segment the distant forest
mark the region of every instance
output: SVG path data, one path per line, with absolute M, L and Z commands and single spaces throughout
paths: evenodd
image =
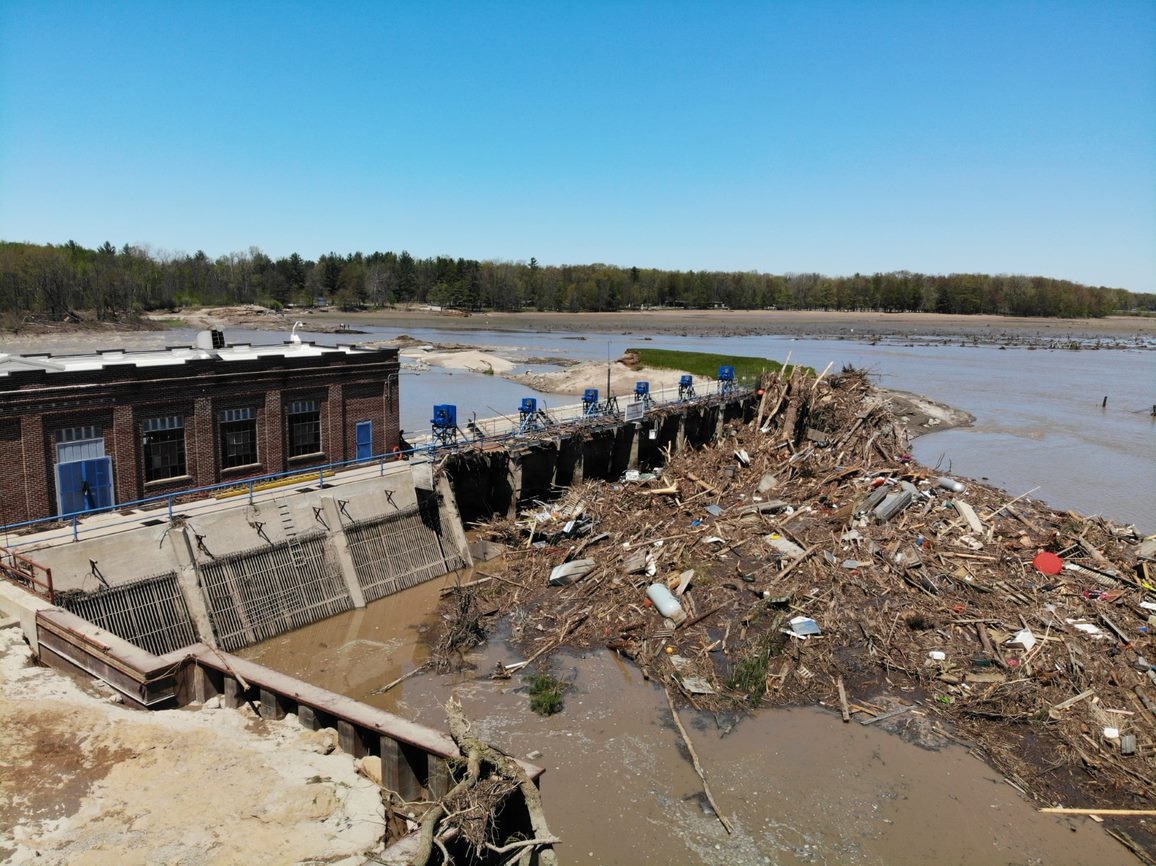
M 1029 316 L 1099 317 L 1118 312 L 1156 310 L 1156 296 L 1042 277 L 974 274 L 928 275 L 903 271 L 836 277 L 813 273 L 769 274 L 752 272 L 678 271 L 604 265 L 540 265 L 533 257 L 527 262 L 480 261 L 442 256 L 417 259 L 405 251 L 322 255 L 315 262 L 295 254 L 274 260 L 256 248 L 211 259 L 205 253 L 162 255 L 126 244 L 119 249 L 108 243 L 91 250 L 70 241 L 61 246 L 0 242 L 0 312 L 63 320 L 76 310 L 95 314 L 98 319 L 117 319 L 134 312 L 194 306 L 254 303 L 275 307 L 326 303 L 350 309 L 416 302 L 474 310 L 612 311 L 653 307 L 902 311 Z

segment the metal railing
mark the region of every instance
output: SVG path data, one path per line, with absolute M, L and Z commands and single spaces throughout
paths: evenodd
M 512 440 L 530 441 L 587 425 L 620 423 L 629 419 L 626 409 L 637 401 L 629 394 L 619 399 L 619 413 L 612 415 L 585 415 L 583 403 L 571 404 L 545 410 L 552 423 L 546 428 L 520 433 L 517 413 L 470 421 L 458 440 L 447 444 L 436 443 L 431 433 L 407 439 L 408 449 L 357 459 L 331 462 L 306 469 L 298 469 L 190 488 L 87 510 L 1 525 L 0 532 L 17 537 L 6 538 L 9 552 L 23 545 L 78 540 L 86 529 L 81 522 L 133 510 L 133 514 L 121 514 L 122 520 L 105 520 L 91 528 L 103 530 L 140 523 L 145 519 L 162 516 L 167 523 L 179 517 L 188 518 L 200 511 L 221 510 L 223 501 L 236 498 L 238 505 L 247 505 L 281 496 L 290 485 L 316 483 L 318 488 L 330 487 L 340 474 L 352 470 L 377 468 L 379 475 L 384 475 L 388 466 L 400 460 L 431 461 L 448 452 Z M 678 405 L 709 405 L 719 401 L 719 394 L 712 393 L 685 400 L 679 399 L 677 387 L 652 390 L 646 412 Z M 751 385 L 735 382 L 726 399 L 739 397 L 751 390 Z M 354 480 L 349 474 L 339 480 Z
M 11 549 L 0 547 L 0 575 L 12 582 L 45 599 L 51 603 L 56 603 L 51 569 L 41 565 L 28 558 L 16 553 Z

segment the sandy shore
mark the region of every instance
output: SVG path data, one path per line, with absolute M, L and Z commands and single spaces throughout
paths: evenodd
M 331 310 L 277 312 L 253 304 L 146 314 L 141 320 L 157 330 L 64 326 L 57 329 L 40 327 L 34 332 L 0 332 L 0 352 L 16 353 L 89 351 L 99 348 L 164 347 L 168 327 L 216 329 L 244 328 L 288 333 L 295 321 L 302 321 L 304 331 L 344 336 L 355 342 L 368 326 L 405 330 L 427 328 L 451 332 L 568 332 L 661 335 L 743 336 L 764 334 L 868 341 L 972 343 L 1017 347 L 1156 348 L 1156 317 L 1108 317 L 1101 319 L 1069 319 L 947 315 L 928 313 L 867 313 L 810 311 L 660 310 L 602 313 L 520 312 L 455 316 L 415 307 L 351 313 Z
M 34 666 L 17 627 L 0 628 L 0 812 L 0 863 L 54 866 L 147 866 L 162 863 L 214 866 L 316 862 L 360 866 L 377 846 L 384 825 L 378 786 L 357 775 L 350 756 L 335 751 L 336 731 L 306 731 L 292 715 L 279 722 L 260 720 L 250 710 L 202 709 L 138 712 L 113 703 L 111 693 L 100 693 L 50 669 Z

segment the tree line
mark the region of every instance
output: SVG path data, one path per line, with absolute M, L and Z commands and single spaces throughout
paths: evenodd
M 350 309 L 420 302 L 464 309 L 580 311 L 609 311 L 663 307 L 757 309 L 803 309 L 990 314 L 1021 316 L 1099 317 L 1120 311 L 1156 311 L 1156 295 L 1035 276 L 970 274 L 930 275 L 905 271 L 832 277 L 814 273 L 769 274 L 753 272 L 677 271 L 598 264 L 545 266 L 536 262 L 482 261 L 444 256 L 416 259 L 407 252 L 329 253 L 310 261 L 296 253 L 274 260 L 256 248 L 211 259 L 204 253 L 169 255 L 126 244 L 118 249 L 108 242 L 93 250 L 74 243 L 47 245 L 0 241 L 0 310 L 60 320 L 74 311 L 91 311 L 100 319 L 117 319 L 129 313 L 192 306 L 256 303 L 268 306 L 331 304 Z

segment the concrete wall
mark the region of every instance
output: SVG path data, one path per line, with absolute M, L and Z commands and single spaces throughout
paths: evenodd
M 288 491 L 282 497 L 249 505 L 243 496 L 222 500 L 220 510 L 200 514 L 187 520 L 198 559 L 218 557 L 259 546 L 283 543 L 295 535 L 334 528 L 327 526 L 321 497 L 330 495 L 341 503 L 342 517 L 354 521 L 411 508 L 417 504 L 415 485 L 408 463 L 388 464 L 383 476 L 307 491 Z M 95 591 L 102 584 L 92 575 L 92 560 L 111 586 L 153 575 L 186 568 L 192 563 L 188 547 L 178 526 L 166 522 L 68 543 L 22 550 L 23 554 L 52 570 L 56 589 Z M 177 508 L 178 524 L 184 523 Z

